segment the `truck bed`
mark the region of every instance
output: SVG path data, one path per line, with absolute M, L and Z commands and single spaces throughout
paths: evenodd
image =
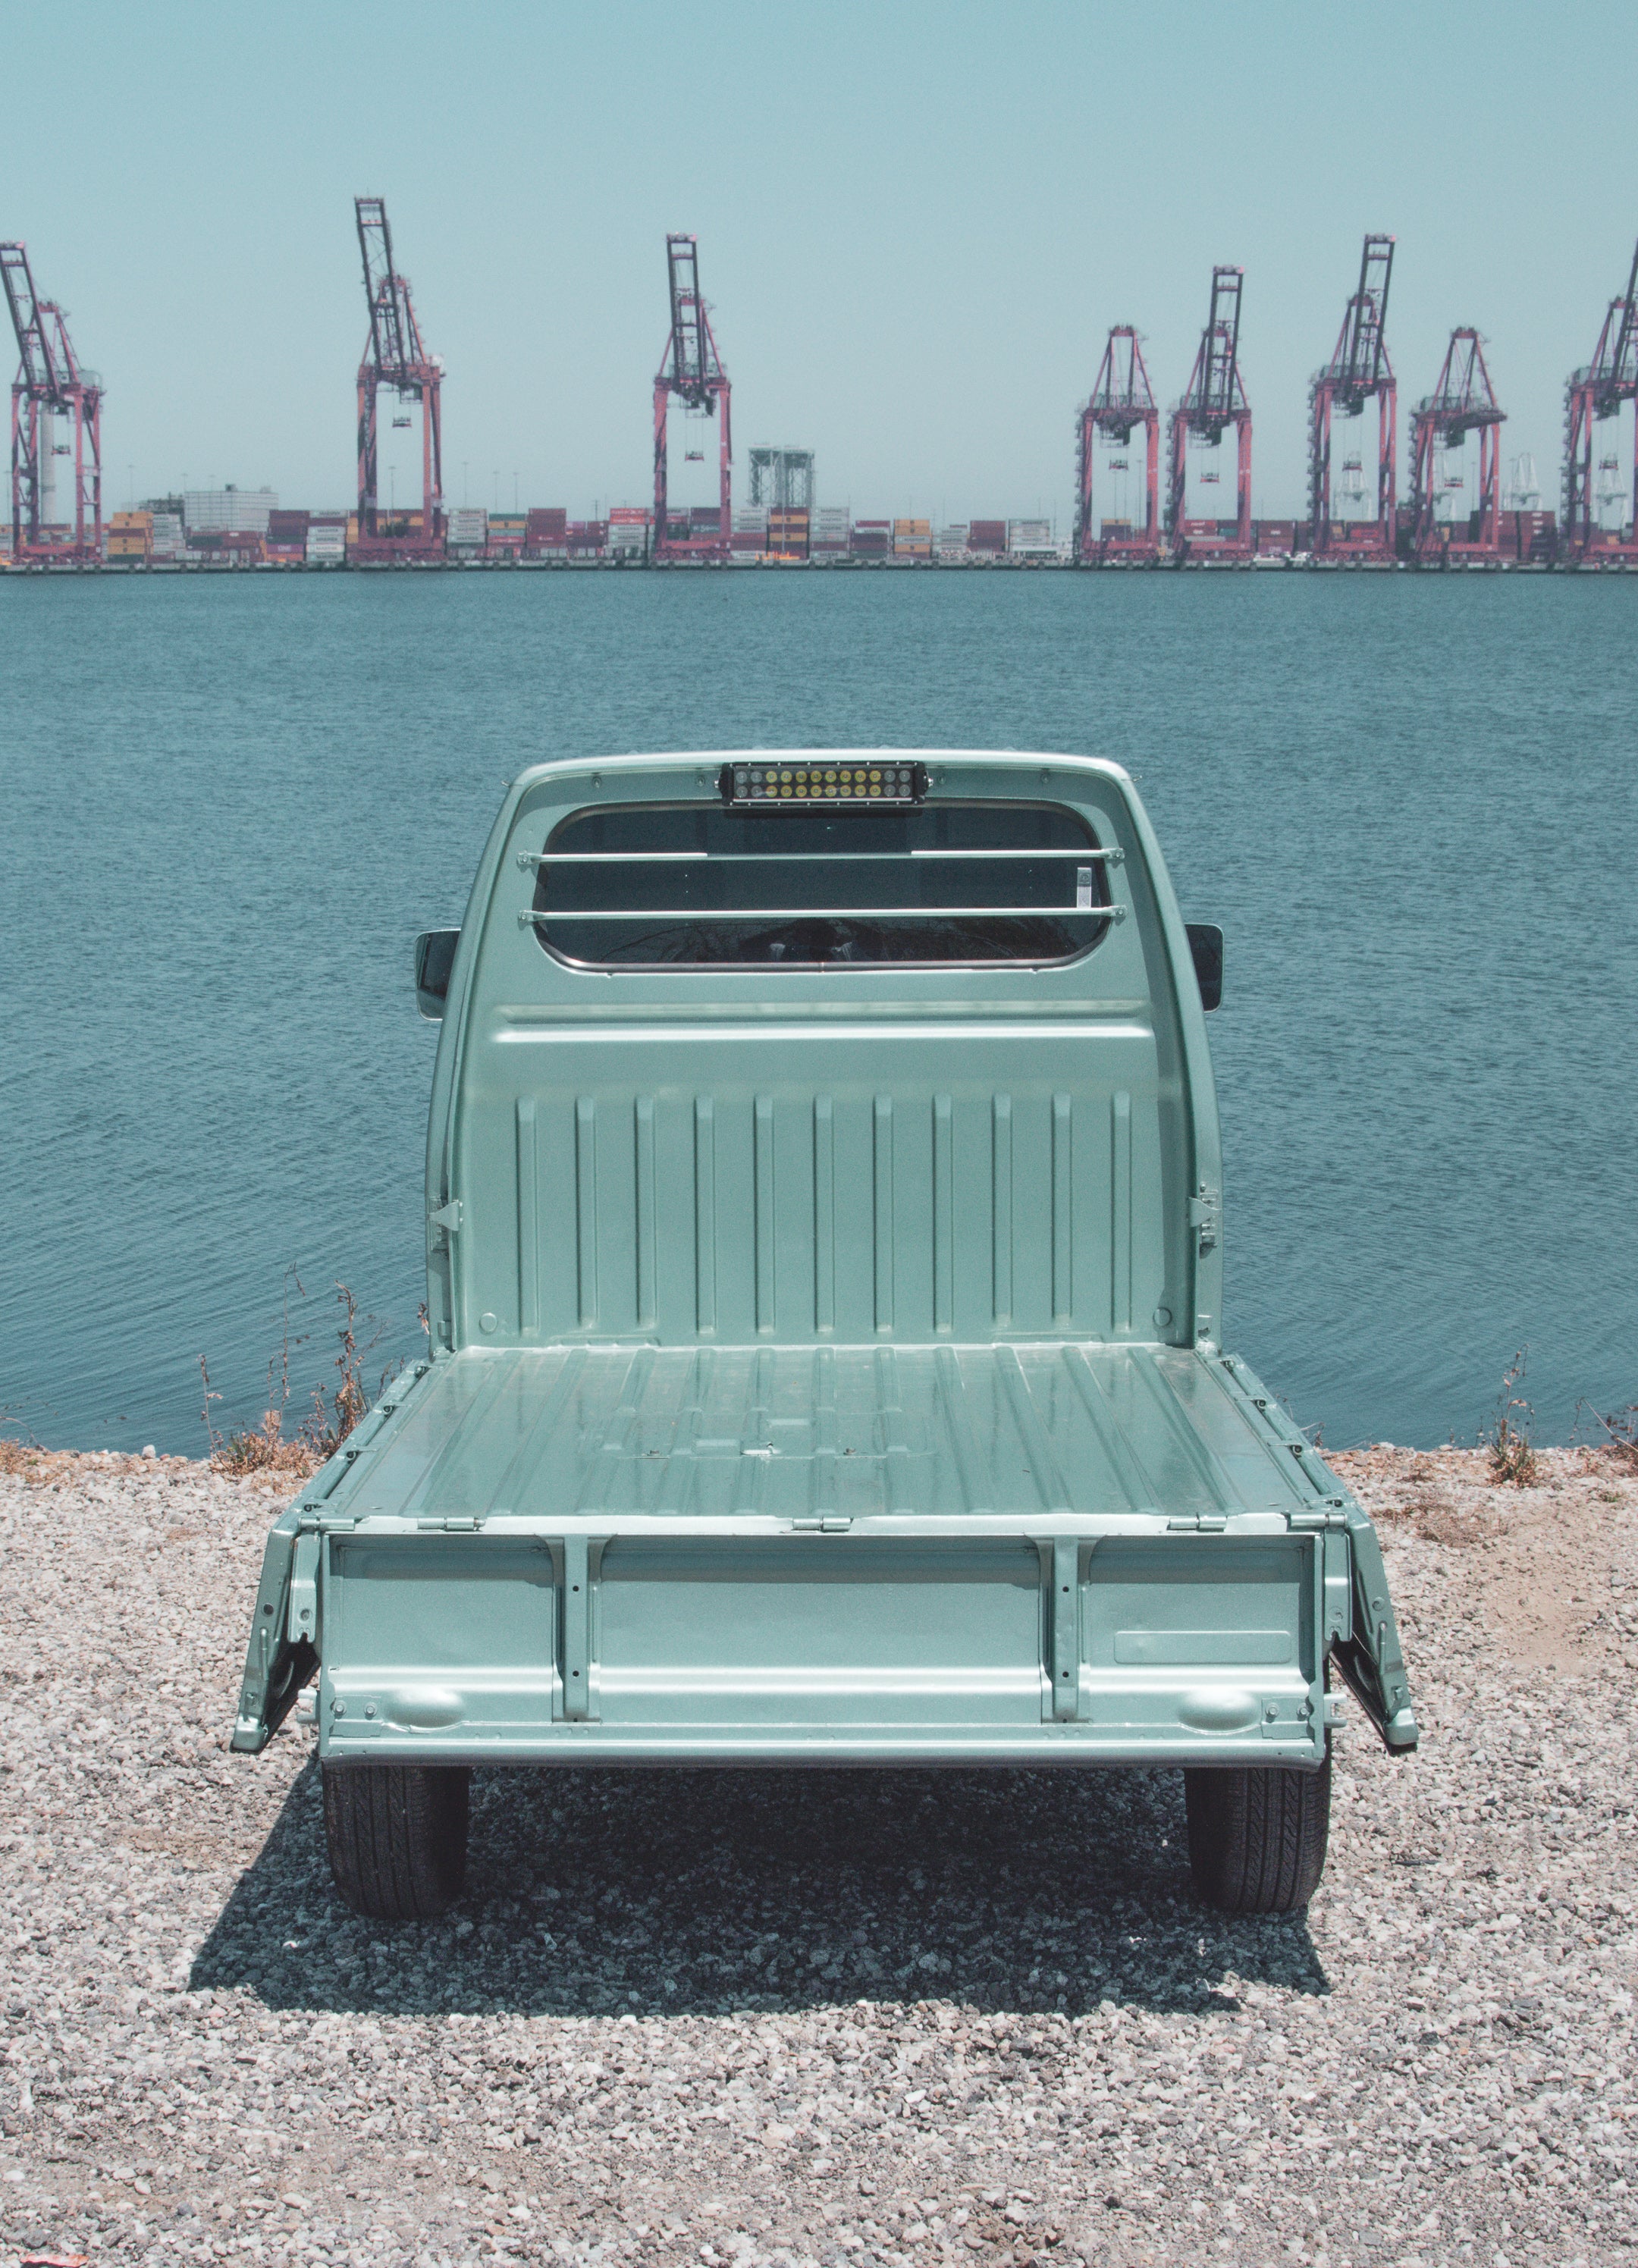
M 756 1519 L 783 1527 L 804 1520 L 1110 1518 L 1286 1514 L 1339 1489 L 1316 1457 L 1297 1455 L 1235 1367 L 1169 1346 L 999 1344 L 995 1345 L 662 1348 L 577 1344 L 532 1351 L 467 1350 L 438 1365 L 372 1443 L 358 1447 L 334 1502 L 356 1516 L 416 1521 L 449 1517 L 620 1522 Z
M 421 1367 L 309 1484 L 270 1539 L 235 1746 L 259 1749 L 321 1653 L 320 1729 L 325 1758 L 519 1762 L 1320 1762 L 1331 1650 L 1395 1746 L 1415 1741 L 1376 1538 L 1368 1521 L 1239 1362 L 1161 1344 L 1015 1342 L 998 1344 L 657 1347 L 624 1344 L 462 1351 Z

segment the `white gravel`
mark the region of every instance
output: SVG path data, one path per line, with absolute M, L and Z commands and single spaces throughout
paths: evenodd
M 1191 1896 L 1178 1775 L 483 1776 L 475 1784 L 472 1892 L 444 1924 L 382 1927 L 342 1911 L 327 1876 L 309 1734 L 289 1727 L 260 1761 L 226 1752 L 247 1612 L 274 1495 L 180 1461 L 55 1456 L 0 1478 L 4 1645 L 0 1676 L 0 2268 L 35 2248 L 129 2261 L 441 2262 L 918 2263 L 1509 2264 L 1636 2261 L 1633 1670 L 1638 1668 L 1638 1482 L 1575 1452 L 1550 1453 L 1539 1489 L 1489 1490 L 1478 1453 L 1339 1459 L 1380 1513 L 1426 1737 L 1416 1760 L 1390 1762 L 1355 1715 L 1341 1743 L 1330 1869 L 1305 1923 L 1224 1920 Z

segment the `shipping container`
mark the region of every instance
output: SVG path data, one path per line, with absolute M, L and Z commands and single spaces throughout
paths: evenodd
M 566 542 L 568 520 L 566 508 L 533 508 L 526 514 L 526 532 L 528 543 L 557 544 Z
M 1004 520 L 974 519 L 969 523 L 969 549 L 974 551 L 1002 553 L 1007 549 L 1007 524 Z
M 185 520 L 190 535 L 198 533 L 251 533 L 265 535 L 271 512 L 278 508 L 277 493 L 269 489 L 245 490 L 231 485 L 221 490 L 188 491 L 182 500 Z

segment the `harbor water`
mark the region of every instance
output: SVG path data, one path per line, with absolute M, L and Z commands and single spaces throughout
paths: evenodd
M 456 921 L 505 779 L 542 757 L 646 748 L 963 745 L 1097 753 L 1130 769 L 1159 828 L 1186 916 L 1227 930 L 1225 1007 L 1210 1020 L 1225 1138 L 1228 1341 L 1330 1445 L 1475 1439 L 1520 1348 L 1539 1440 L 1570 1439 L 1582 1402 L 1606 1410 L 1638 1399 L 1638 1210 L 1632 1191 L 1638 1104 L 1638 940 L 1630 833 L 1638 704 L 1637 586 L 1623 577 L 521 573 L 22 578 L 0 586 L 0 754 L 7 792 L 0 887 L 0 1145 L 8 1180 L 0 1312 L 0 1428 L 56 1446 L 202 1450 L 200 1354 L 208 1357 L 218 1426 L 257 1418 L 289 1290 L 292 1418 L 328 1363 L 337 1279 L 380 1324 L 371 1369 L 422 1345 L 422 1151 L 435 1031 L 415 1015 L 410 946 L 419 928 Z

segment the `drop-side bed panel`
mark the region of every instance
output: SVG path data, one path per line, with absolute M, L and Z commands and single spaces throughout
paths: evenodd
M 587 1755 L 693 1756 L 704 1761 L 773 1752 L 822 1760 L 871 1752 L 1043 1756 L 1047 1752 L 1132 1760 L 1277 1738 L 1296 1761 L 1314 1761 L 1324 1705 L 1316 1628 L 1319 1572 L 1316 1537 L 769 1533 L 615 1534 L 528 1545 L 501 1535 L 328 1538 L 322 1697 L 325 1755 L 510 1756 L 545 1762 Z

